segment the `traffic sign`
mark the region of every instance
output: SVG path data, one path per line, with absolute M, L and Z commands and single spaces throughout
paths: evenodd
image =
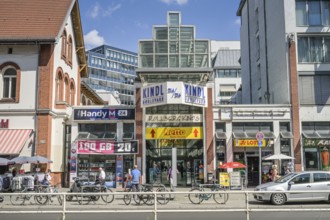
M 262 141 L 264 138 L 264 136 L 263 132 L 260 131 L 256 133 L 256 138 L 258 141 Z
M 264 141 L 260 140 L 258 142 L 258 147 L 262 147 L 263 146 L 263 142 Z

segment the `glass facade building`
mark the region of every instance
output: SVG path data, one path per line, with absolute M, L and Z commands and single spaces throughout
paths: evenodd
M 90 87 L 98 93 L 103 92 L 113 92 L 119 99 L 121 105 L 135 105 L 135 92 L 134 83 L 136 76 L 135 70 L 137 67 L 138 61 L 137 54 L 132 52 L 110 46 L 106 45 L 103 45 L 92 49 L 87 52 L 88 60 L 89 77 L 87 79 L 83 79 Z

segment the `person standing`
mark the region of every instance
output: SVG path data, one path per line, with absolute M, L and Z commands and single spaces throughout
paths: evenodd
M 105 181 L 105 173 L 102 167 L 100 167 L 99 170 L 99 174 L 98 179 L 99 177 L 99 183 L 102 185 L 104 185 Z
M 139 186 L 141 182 L 141 173 L 139 169 L 138 171 L 138 166 L 136 165 L 134 165 L 134 168 L 131 173 L 132 180 L 131 185 L 132 183 L 132 189 L 136 188 L 136 191 L 139 192 L 140 190 Z

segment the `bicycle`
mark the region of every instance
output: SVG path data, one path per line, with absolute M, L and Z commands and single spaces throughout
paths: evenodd
M 198 194 L 200 193 L 188 194 L 188 196 L 190 201 L 194 204 L 199 204 L 205 200 L 209 200 L 212 196 L 214 200 L 214 201 L 219 204 L 224 204 L 228 201 L 229 197 L 227 193 L 216 193 L 218 194 L 205 193 L 205 190 L 206 187 L 210 188 L 211 192 L 224 191 L 225 191 L 224 187 L 219 184 L 215 183 L 211 184 L 200 184 L 196 187 L 194 187 L 189 191 L 192 192 L 204 192 L 204 193 Z
M 95 193 L 95 195 L 84 195 L 79 198 L 81 196 L 77 196 L 77 199 L 79 204 L 83 204 L 86 205 L 90 203 L 91 201 L 95 202 L 99 200 L 100 197 L 105 203 L 111 203 L 114 199 L 114 195 L 108 193 L 112 193 L 112 190 L 103 185 L 99 185 L 99 184 L 97 185 L 88 185 L 82 186 L 82 190 L 80 191 L 87 193 Z M 97 193 L 103 193 L 103 195 L 97 195 Z M 104 194 L 107 193 L 109 194 Z
M 59 195 L 37 195 L 35 199 L 39 204 L 43 205 L 49 202 L 53 203 L 52 197 L 56 197 L 59 204 L 62 205 L 62 197 Z M 42 193 L 58 193 L 58 187 L 56 185 L 52 186 L 46 185 L 38 185 L 39 190 L 38 191 Z
M 34 197 L 35 201 L 40 204 L 41 202 L 42 204 L 45 200 L 45 197 L 41 195 L 34 195 L 34 196 L 28 193 L 29 191 L 29 189 L 31 189 L 29 185 L 22 185 L 23 189 L 23 190 L 20 192 L 24 194 L 16 195 L 12 195 L 10 196 L 10 200 L 13 206 L 14 205 L 24 205 L 26 201 L 30 201 L 31 197 Z M 38 193 L 39 191 L 40 193 L 40 188 L 37 186 L 34 187 L 34 192 Z
M 141 201 L 143 201 L 143 199 L 142 195 L 138 195 L 134 194 L 133 197 L 132 194 L 129 192 L 138 192 L 136 188 L 137 187 L 131 187 L 133 186 L 131 183 L 130 187 L 126 187 L 124 191 L 128 193 L 124 194 L 123 200 L 126 205 L 129 205 L 131 203 L 132 197 L 135 203 L 139 205 L 140 203 L 141 205 Z M 140 191 L 141 193 L 141 190 Z

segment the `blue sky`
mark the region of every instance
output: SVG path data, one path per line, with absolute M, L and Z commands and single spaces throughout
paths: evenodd
M 80 11 L 85 42 L 86 50 L 103 44 L 107 44 L 116 47 L 134 52 L 138 52 L 138 41 L 142 39 L 152 39 L 152 25 L 166 25 L 167 11 L 181 11 L 181 16 L 182 24 L 187 25 L 196 25 L 196 37 L 201 39 L 220 40 L 239 40 L 240 22 L 240 18 L 235 15 L 238 8 L 240 0 L 79 0 Z

